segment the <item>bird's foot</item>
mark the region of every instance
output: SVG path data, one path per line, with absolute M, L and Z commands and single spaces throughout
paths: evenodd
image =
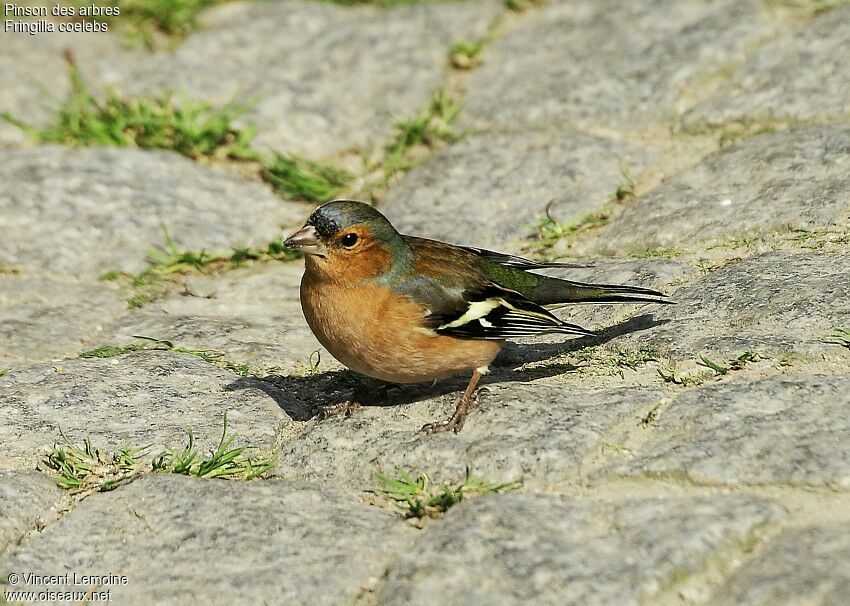
M 459 433 L 464 426 L 466 414 L 465 414 L 460 417 L 453 415 L 449 419 L 428 423 L 422 426 L 420 430 L 421 433 L 429 434 L 445 432 L 450 432 Z
M 437 421 L 425 424 L 419 431 L 426 434 L 446 432 L 450 431 L 456 434 L 460 432 L 464 426 L 466 418 L 471 410 L 476 407 L 479 401 L 478 393 L 471 396 L 464 395 L 460 399 L 454 412 L 450 418 L 442 421 Z
M 464 426 L 467 417 L 470 411 L 476 409 L 480 402 L 480 397 L 482 393 L 491 391 L 487 387 L 483 387 L 471 395 L 464 394 L 460 399 L 454 412 L 450 418 L 445 420 L 428 423 L 422 426 L 420 432 L 427 434 L 446 432 L 451 431 L 457 434 L 461 431 Z
M 339 403 L 320 407 L 315 417 L 319 420 L 325 420 L 336 416 L 343 415 L 346 417 L 350 417 L 353 411 L 363 407 L 357 401 L 347 400 Z

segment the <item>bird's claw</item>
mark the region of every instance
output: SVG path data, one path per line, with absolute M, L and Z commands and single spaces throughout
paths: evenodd
M 349 400 L 347 400 L 336 404 L 321 406 L 315 417 L 319 420 L 325 420 L 336 416 L 343 415 L 346 417 L 350 417 L 353 411 L 363 407 L 358 402 Z
M 433 422 L 423 425 L 419 432 L 427 434 L 431 434 L 451 431 L 455 433 L 459 433 L 463 427 L 465 419 L 461 418 L 457 418 L 453 417 L 446 420 Z
M 420 428 L 420 433 L 430 434 L 450 431 L 456 434 L 462 430 L 469 412 L 477 407 L 480 403 L 480 398 L 483 393 L 489 393 L 490 389 L 486 387 L 482 387 L 471 395 L 465 402 L 462 397 L 454 413 L 449 419 L 427 423 Z
M 477 406 L 481 403 L 481 398 L 484 394 L 489 395 L 493 393 L 492 387 L 486 385 L 485 386 L 479 387 L 474 394 L 472 399 L 473 406 Z

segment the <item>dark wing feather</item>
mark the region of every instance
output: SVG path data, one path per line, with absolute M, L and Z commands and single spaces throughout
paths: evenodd
M 502 288 L 492 283 L 481 291 L 473 293 L 467 292 L 465 298 L 467 304 L 464 309 L 449 313 L 430 314 L 427 319 L 427 325 L 439 334 L 467 338 L 503 340 L 502 339 L 530 336 L 548 333 L 559 333 L 577 336 L 591 336 L 595 334 L 577 325 L 564 322 L 542 307 L 530 301 L 517 292 Z
M 457 246 L 486 259 L 504 266 L 525 270 L 532 270 L 552 268 L 583 268 L 590 267 L 592 264 L 578 263 L 538 262 L 518 256 L 502 253 L 480 248 L 467 246 Z

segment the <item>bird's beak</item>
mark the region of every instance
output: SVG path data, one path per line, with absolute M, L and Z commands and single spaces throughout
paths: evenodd
M 285 246 L 301 250 L 305 254 L 324 256 L 325 251 L 325 247 L 317 237 L 315 227 L 311 225 L 306 225 L 299 230 L 284 241 Z

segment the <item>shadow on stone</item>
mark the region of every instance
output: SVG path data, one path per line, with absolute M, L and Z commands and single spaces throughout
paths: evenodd
M 668 323 L 667 319 L 656 319 L 653 314 L 643 314 L 609 327 L 601 331 L 595 337 L 584 337 L 551 343 L 521 343 L 507 342 L 502 351 L 493 362 L 494 368 L 493 376 L 501 376 L 500 368 L 513 369 L 528 363 L 541 362 L 557 356 L 575 352 L 587 347 L 593 347 L 601 345 L 621 336 L 646 330 Z M 527 370 L 520 373 L 524 375 Z
M 461 374 L 439 382 L 404 385 L 385 384 L 348 370 L 339 370 L 304 376 L 274 376 L 241 378 L 227 386 L 228 391 L 254 388 L 264 391 L 295 421 L 306 421 L 315 416 L 321 407 L 352 399 L 365 406 L 394 406 L 406 404 L 463 391 L 469 378 Z M 483 384 L 494 383 L 526 382 L 576 371 L 579 367 L 567 361 L 518 370 L 513 370 L 525 364 L 545 361 L 557 356 L 577 351 L 583 348 L 601 345 L 619 336 L 649 329 L 670 321 L 656 320 L 652 314 L 643 314 L 607 328 L 594 337 L 586 337 L 553 343 L 508 343 L 494 362 L 492 373 L 485 377 Z
M 275 380 L 278 379 L 287 379 L 305 382 L 313 377 L 269 377 L 261 378 L 250 376 L 252 377 L 242 377 L 226 386 L 225 389 L 229 391 L 236 391 L 248 389 L 256 389 L 262 391 L 268 396 L 292 419 L 298 421 L 306 421 L 314 415 L 313 407 L 298 395 L 298 390 L 293 390 L 291 386 Z M 337 372 L 327 374 L 339 374 Z

